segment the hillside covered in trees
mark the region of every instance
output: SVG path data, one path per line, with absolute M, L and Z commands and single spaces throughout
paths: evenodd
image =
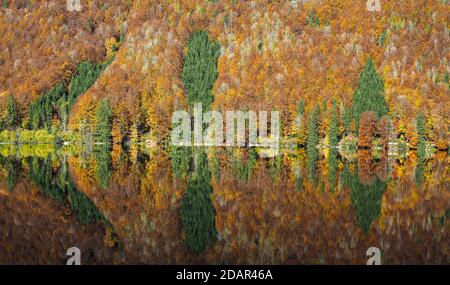
M 368 12 L 366 0 L 327 1 L 323 0 L 273 1 L 206 0 L 170 1 L 151 0 L 129 1 L 81 0 L 82 11 L 68 11 L 65 1 L 4 0 L 0 10 L 0 124 L 2 141 L 19 142 L 38 140 L 73 141 L 96 141 L 110 144 L 166 141 L 170 132 L 172 111 L 189 108 L 197 99 L 209 108 L 222 111 L 232 110 L 281 111 L 283 135 L 301 145 L 314 147 L 320 143 L 334 146 L 344 138 L 356 138 L 360 148 L 370 148 L 374 142 L 387 146 L 387 141 L 400 140 L 412 147 L 432 145 L 439 149 L 447 149 L 449 144 L 450 76 L 450 4 L 448 0 L 381 1 L 381 11 Z

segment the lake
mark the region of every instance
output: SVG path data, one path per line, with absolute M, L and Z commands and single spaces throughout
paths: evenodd
M 71 247 L 80 248 L 82 264 L 366 264 L 368 247 L 380 248 L 382 264 L 449 264 L 450 216 L 449 157 L 447 152 L 439 152 L 426 159 L 419 159 L 414 151 L 399 156 L 373 155 L 369 150 L 343 154 L 337 150 L 320 150 L 309 154 L 303 149 L 284 150 L 270 155 L 259 149 L 225 148 L 122 149 L 117 147 L 110 151 L 100 148 L 77 150 L 69 147 L 0 145 L 0 264 L 66 264 L 66 250 Z

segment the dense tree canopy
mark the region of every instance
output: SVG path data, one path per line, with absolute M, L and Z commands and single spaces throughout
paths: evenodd
M 56 113 L 67 122 L 67 116 L 68 116 L 66 107 L 67 95 L 67 90 L 63 83 L 61 82 L 54 87 L 48 92 L 40 97 L 31 105 L 29 109 L 28 122 L 28 127 L 35 130 L 44 128 L 45 129 L 50 129 L 52 125 L 52 120 Z
M 71 82 L 69 86 L 68 104 L 69 110 L 77 98 L 93 85 L 103 70 L 105 66 L 101 64 L 97 64 L 89 62 L 84 62 L 77 66 L 76 73 Z
M 14 129 L 19 127 L 20 125 L 20 114 L 19 107 L 16 100 L 13 95 L 9 95 L 7 98 L 6 103 L 6 114 L 4 115 L 3 122 L 4 128 L 8 129 L 9 130 L 14 130 Z
M 203 31 L 199 31 L 190 36 L 188 47 L 188 52 L 184 62 L 181 78 L 186 90 L 186 97 L 187 101 L 192 108 L 195 103 L 202 103 L 205 110 L 209 110 L 214 99 L 212 92 L 213 86 L 218 76 L 217 65 L 217 60 L 220 54 L 220 47 L 218 43 L 212 43 L 207 33 Z
M 111 145 L 112 139 L 111 135 L 112 131 L 112 113 L 108 99 L 101 99 L 98 104 L 96 115 L 96 127 L 97 141 L 103 143 L 107 145 Z
M 357 126 L 361 125 L 360 124 L 361 115 L 365 112 L 372 111 L 380 117 L 388 114 L 388 109 L 384 95 L 385 94 L 384 87 L 384 82 L 382 78 L 378 75 L 375 65 L 372 59 L 369 60 L 361 73 L 358 85 L 353 98 L 353 116 Z
M 386 1 L 379 12 L 370 14 L 364 1 L 343 0 L 335 3 L 327 1 L 184 1 L 166 2 L 151 0 L 130 2 L 112 1 L 113 5 L 103 7 L 96 1 L 86 0 L 83 4 L 91 8 L 70 14 L 61 3 L 45 5 L 40 2 L 31 2 L 27 7 L 11 1 L 8 8 L 1 8 L 1 45 L 7 48 L 0 51 L 0 95 L 7 91 L 15 97 L 25 126 L 30 123 L 25 118 L 30 105 L 62 81 L 68 82 L 73 75 L 81 76 L 76 67 L 82 62 L 112 62 L 107 71 L 99 75 L 100 64 L 81 65 L 87 72 L 74 84 L 68 84 L 68 104 L 55 112 L 52 123 L 65 124 L 64 113 L 69 115 L 68 130 L 78 131 L 86 125 L 93 129 L 97 102 L 101 98 L 109 98 L 113 117 L 113 137 L 115 142 L 124 142 L 131 133 L 163 141 L 169 136 L 172 111 L 191 105 L 195 101 L 204 102 L 204 107 L 219 110 L 280 110 L 284 135 L 289 136 L 297 132 L 300 144 L 305 144 L 306 125 L 296 130 L 297 104 L 303 101 L 305 114 L 309 114 L 317 103 L 325 108 L 319 126 L 319 138 L 325 138 L 332 121 L 330 102 L 335 98 L 338 108 L 339 134 L 358 132 L 361 113 L 372 110 L 380 118 L 388 113 L 392 137 L 404 140 L 415 147 L 419 141 L 414 120 L 419 112 L 425 112 L 427 120 L 428 140 L 438 148 L 446 149 L 448 145 L 449 71 L 448 48 L 450 44 L 448 33 L 448 5 L 443 1 Z M 50 114 L 42 111 L 41 119 Z

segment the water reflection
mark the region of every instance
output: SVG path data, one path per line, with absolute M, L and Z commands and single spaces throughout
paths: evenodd
M 12 192 L 15 188 L 17 184 L 21 168 L 21 164 L 18 160 L 11 157 L 0 157 L 0 162 L 4 167 L 6 179 L 6 183 L 8 191 Z
M 6 180 L 6 189 L 10 192 L 5 195 L 0 187 L 0 197 L 2 244 L 6 244 L 0 255 L 0 264 L 65 264 L 65 250 L 71 246 L 76 246 L 84 251 L 83 262 L 87 264 L 108 263 L 114 253 L 112 249 L 119 246 L 120 242 L 115 233 L 114 228 L 85 193 L 77 190 L 69 175 L 68 167 L 67 154 L 37 155 L 33 152 L 29 157 L 27 150 L 18 149 L 12 152 L 10 147 L 9 151 L 2 151 L 0 168 L 2 173 L 1 178 Z
M 96 162 L 96 174 L 98 183 L 100 188 L 106 189 L 108 188 L 112 170 L 111 159 L 111 154 L 110 150 L 106 147 L 104 146 L 100 146 L 102 147 L 99 147 L 94 150 L 94 154 Z
M 90 199 L 82 192 L 78 191 L 69 176 L 68 171 L 67 156 L 61 157 L 60 165 L 56 167 L 53 167 L 53 161 L 49 158 L 30 157 L 25 159 L 29 170 L 29 178 L 31 182 L 38 186 L 43 195 L 47 196 L 59 203 L 61 206 L 68 205 L 71 210 L 75 215 L 78 220 L 82 223 L 87 224 L 95 222 L 99 222 L 108 223 L 105 218 Z
M 346 169 L 343 173 L 343 178 L 345 185 L 351 187 L 351 201 L 356 213 L 356 220 L 359 227 L 367 234 L 369 233 L 372 222 L 380 217 L 381 209 L 381 200 L 386 189 L 386 182 L 379 179 L 378 177 L 362 180 L 358 174 L 359 170 L 358 164 L 357 164 L 353 173 L 348 169 L 348 165 L 346 165 Z
M 78 245 L 86 255 L 83 263 L 134 264 L 268 264 L 365 264 L 367 247 L 376 246 L 382 250 L 384 264 L 449 264 L 449 219 L 448 154 L 440 153 L 430 159 L 413 153 L 403 157 L 391 157 L 384 153 L 374 155 L 366 151 L 342 153 L 335 149 L 302 149 L 286 151 L 273 158 L 260 158 L 258 149 L 216 148 L 130 149 L 131 150 L 95 148 L 91 151 L 66 148 L 58 149 L 41 146 L 0 146 L 0 243 L 7 245 L 0 253 L 0 264 L 63 264 L 67 247 Z
M 195 149 L 193 153 L 193 170 L 189 177 L 189 181 L 182 198 L 180 213 L 183 230 L 188 248 L 192 251 L 197 254 L 203 253 L 207 248 L 211 244 L 217 239 L 217 232 L 215 226 L 215 210 L 211 201 L 211 197 L 213 190 L 211 183 L 211 175 L 205 150 L 201 149 Z

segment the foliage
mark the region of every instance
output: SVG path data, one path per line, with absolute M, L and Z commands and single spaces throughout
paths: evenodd
M 0 162 L 4 167 L 6 171 L 6 186 L 8 191 L 13 192 L 15 189 L 19 181 L 21 170 L 22 172 L 22 165 L 20 160 L 13 156 L 7 157 L 0 156 Z
M 16 100 L 14 96 L 10 94 L 10 95 L 7 96 L 6 103 L 6 110 L 5 114 L 3 118 L 1 118 L 1 122 L 0 126 L 9 130 L 13 130 L 19 127 L 20 127 L 20 120 L 19 107 Z
M 185 179 L 188 175 L 189 172 L 192 155 L 192 149 L 189 147 L 178 147 L 172 146 L 169 151 L 173 173 L 174 173 L 176 178 L 179 179 Z
M 356 219 L 357 223 L 364 233 L 368 234 L 370 230 L 373 221 L 379 217 L 381 213 L 381 206 L 382 198 L 386 190 L 387 185 L 385 181 L 381 181 L 378 177 L 370 184 L 361 183 L 361 179 L 358 173 L 358 164 L 355 168 L 353 174 L 346 164 L 346 169 L 343 173 L 342 178 L 346 187 L 350 187 L 351 191 L 350 195 L 353 207 L 355 208 L 356 214 Z
M 65 87 L 63 81 L 54 87 L 48 92 L 40 97 L 34 102 L 30 105 L 29 110 L 29 120 L 28 118 L 29 125 L 28 127 L 34 130 L 43 129 L 51 130 L 52 125 L 52 121 L 55 115 L 59 113 L 61 120 L 67 122 L 68 115 L 66 105 L 67 95 L 67 91 Z
M 80 222 L 87 224 L 95 222 L 107 222 L 104 217 L 92 201 L 83 193 L 77 190 L 74 183 L 70 180 L 65 159 L 62 162 L 61 167 L 57 173 L 52 166 L 52 160 L 49 158 L 38 158 L 35 157 L 27 159 L 30 171 L 30 178 L 40 189 L 42 193 L 50 197 L 62 205 L 67 202 L 69 203 L 71 209 L 75 214 Z
M 249 148 L 246 160 L 239 151 L 234 151 L 229 148 L 229 153 L 231 157 L 231 165 L 232 171 L 235 177 L 240 181 L 244 182 L 249 180 L 254 169 L 256 161 L 257 153 L 256 148 Z
M 99 99 L 96 115 L 96 128 L 97 142 L 105 143 L 108 147 L 112 142 L 112 113 L 108 99 Z
M 388 148 L 390 132 L 390 121 L 388 116 L 383 116 L 378 120 L 376 129 L 376 133 L 380 138 L 381 145 L 385 148 Z
M 106 146 L 99 146 L 94 149 L 94 154 L 96 162 L 96 175 L 98 184 L 101 189 L 108 189 L 110 181 L 112 169 L 111 153 L 108 147 Z
M 220 54 L 220 47 L 218 43 L 211 43 L 210 39 L 207 33 L 203 31 L 199 31 L 190 36 L 188 47 L 188 52 L 185 59 L 182 73 L 181 74 L 181 80 L 182 80 L 186 90 L 186 99 L 192 109 L 195 103 L 202 103 L 204 110 L 208 110 L 213 102 L 214 98 L 212 94 L 212 89 L 218 75 L 217 66 L 217 61 Z
M 297 114 L 302 115 L 304 115 L 305 111 L 305 102 L 303 99 L 299 101 L 297 105 Z
M 378 74 L 376 70 L 375 65 L 372 59 L 369 60 L 361 73 L 359 81 L 358 86 L 354 94 L 353 101 L 353 117 L 357 126 L 359 127 L 362 114 L 368 111 L 372 111 L 379 117 L 387 115 L 388 111 L 387 104 L 384 97 L 384 83 L 382 78 Z
M 424 114 L 423 113 L 419 113 L 417 120 L 416 126 L 418 135 L 419 135 L 419 141 L 424 141 L 428 138 L 426 138 L 427 134 L 426 127 L 426 119 Z
M 318 131 L 320 122 L 320 109 L 319 105 L 316 105 L 313 111 L 310 116 L 308 123 L 307 142 L 307 150 L 310 151 L 317 148 L 317 146 L 319 143 L 319 135 Z
M 317 104 L 309 118 L 308 124 L 307 143 L 306 147 L 307 151 L 307 158 L 309 174 L 309 178 L 314 182 L 315 186 L 317 186 L 318 180 L 316 165 L 319 155 L 318 147 L 319 141 L 319 134 L 318 129 L 319 131 L 320 117 L 320 108 Z
M 14 95 L 20 105 L 21 115 L 28 113 L 28 106 L 58 82 L 68 82 L 79 62 L 100 62 L 106 58 L 111 65 L 87 91 L 76 99 L 70 113 L 69 130 L 79 131 L 81 125 L 93 133 L 95 125 L 95 109 L 99 98 L 109 98 L 113 117 L 114 142 L 125 142 L 133 129 L 139 136 L 149 132 L 152 138 L 166 140 L 171 129 L 171 117 L 174 110 L 184 109 L 192 103 L 185 100 L 193 94 L 211 103 L 212 110 L 240 110 L 244 105 L 251 110 L 280 110 L 285 136 L 298 131 L 293 128 L 298 101 L 303 100 L 307 111 L 316 104 L 335 98 L 345 109 L 338 109 L 346 136 L 353 131 L 358 132 L 360 115 L 365 111 L 374 111 L 380 118 L 388 112 L 394 133 L 415 147 L 418 137 L 415 130 L 415 114 L 426 111 L 428 120 L 432 121 L 427 139 L 439 149 L 448 149 L 449 65 L 447 48 L 450 44 L 447 10 L 449 1 L 384 1 L 382 10 L 369 18 L 364 1 L 232 1 L 162 1 L 158 0 L 126 1 L 113 0 L 110 6 L 89 0 L 86 9 L 75 17 L 68 13 L 60 13 L 63 3 L 49 5 L 36 1 L 25 10 L 22 1 L 8 1 L 9 9 L 0 9 L 0 46 L 5 47 L 0 52 L 0 94 L 7 91 Z M 201 65 L 189 65 L 189 59 L 198 56 L 190 51 L 189 38 L 201 33 L 208 36 L 210 49 Z M 355 83 L 368 57 L 380 67 L 378 76 L 373 68 L 372 81 Z M 198 80 L 202 76 L 195 72 L 181 76 L 184 69 L 208 70 L 207 62 L 214 63 L 209 68 L 218 72 L 205 73 L 205 84 L 186 84 L 187 77 Z M 320 125 L 319 136 L 324 138 L 330 125 L 328 110 L 323 110 L 324 115 Z M 384 80 L 383 101 L 376 91 L 381 89 L 380 78 Z M 216 43 L 220 44 L 220 56 L 213 56 L 215 49 Z M 357 116 L 353 123 L 348 120 L 350 111 Z M 65 123 L 56 115 L 53 123 Z M 368 98 L 376 99 L 374 103 L 361 102 Z M 350 109 L 354 93 L 356 108 Z M 118 51 L 116 46 L 122 42 L 125 46 Z M 25 116 L 23 126 L 30 124 Z
M 352 111 L 350 107 L 345 106 L 344 109 L 342 116 L 343 125 L 346 135 L 350 135 L 352 132 Z
M 417 118 L 417 120 L 416 127 L 419 138 L 419 142 L 417 147 L 418 149 L 418 157 L 420 161 L 424 160 L 426 156 L 426 147 L 427 143 L 426 132 L 426 119 L 424 114 L 420 113 Z
M 181 219 L 187 245 L 194 253 L 199 254 L 203 253 L 211 243 L 217 239 L 217 231 L 215 227 L 215 211 L 211 201 L 211 196 L 213 189 L 210 183 L 211 177 L 206 154 L 203 150 L 194 154 L 195 164 L 195 169 L 190 179 L 182 200 L 181 207 Z
M 338 150 L 333 148 L 328 150 L 328 171 L 329 171 L 328 175 L 330 186 L 331 191 L 335 192 L 338 170 Z
M 362 112 L 359 126 L 358 146 L 362 148 L 371 148 L 374 135 L 376 131 L 377 121 L 377 116 L 374 112 L 370 111 L 367 111 L 363 113 Z
M 308 24 L 311 27 L 317 26 L 317 27 L 321 25 L 319 17 L 315 11 L 311 11 L 309 12 L 308 21 L 307 20 Z
M 331 115 L 329 127 L 328 132 L 328 145 L 334 147 L 338 145 L 339 139 L 338 137 L 339 133 L 339 126 L 337 110 L 336 102 L 332 101 L 331 111 Z
M 65 131 L 67 127 L 69 115 L 71 108 L 78 96 L 87 91 L 95 82 L 105 67 L 107 63 L 101 64 L 97 64 L 89 62 L 83 62 L 78 65 L 75 73 L 71 78 L 67 88 L 63 81 L 54 86 L 50 91 L 39 97 L 36 101 L 31 104 L 28 110 L 28 121 L 27 127 L 33 130 L 44 129 L 50 130 L 56 128 Z M 102 102 L 98 104 L 101 108 L 102 117 L 100 121 L 101 127 L 104 132 L 110 124 L 112 114 L 109 107 L 109 103 Z M 106 142 L 110 141 L 103 132 L 101 137 L 102 141 Z M 55 119 L 57 124 L 55 127 Z
M 82 94 L 88 90 L 95 82 L 105 67 L 103 64 L 97 64 L 90 62 L 81 62 L 78 66 L 75 74 L 71 81 L 69 86 L 68 101 L 68 109 L 70 110 L 76 99 Z
M 132 1 L 111 0 L 105 9 L 101 9 L 102 4 L 92 0 L 81 0 L 82 5 L 86 8 L 80 13 L 71 13 L 66 10 L 66 1 L 58 1 L 54 3 L 50 3 L 39 1 L 22 1 L 2 0 L 2 7 L 8 6 L 8 9 L 0 9 L 0 72 L 0 93 L 5 90 L 9 90 L 24 107 L 28 107 L 41 94 L 50 89 L 58 82 L 70 77 L 74 66 L 81 61 L 89 61 L 96 62 L 102 60 L 105 52 L 104 44 L 107 39 L 126 31 L 124 23 L 132 6 Z
M 50 133 L 46 130 L 40 130 L 34 131 L 26 130 L 18 129 L 20 130 L 11 131 L 5 130 L 0 132 L 0 142 L 6 143 L 17 144 L 53 144 L 57 142 L 57 138 L 54 134 Z

